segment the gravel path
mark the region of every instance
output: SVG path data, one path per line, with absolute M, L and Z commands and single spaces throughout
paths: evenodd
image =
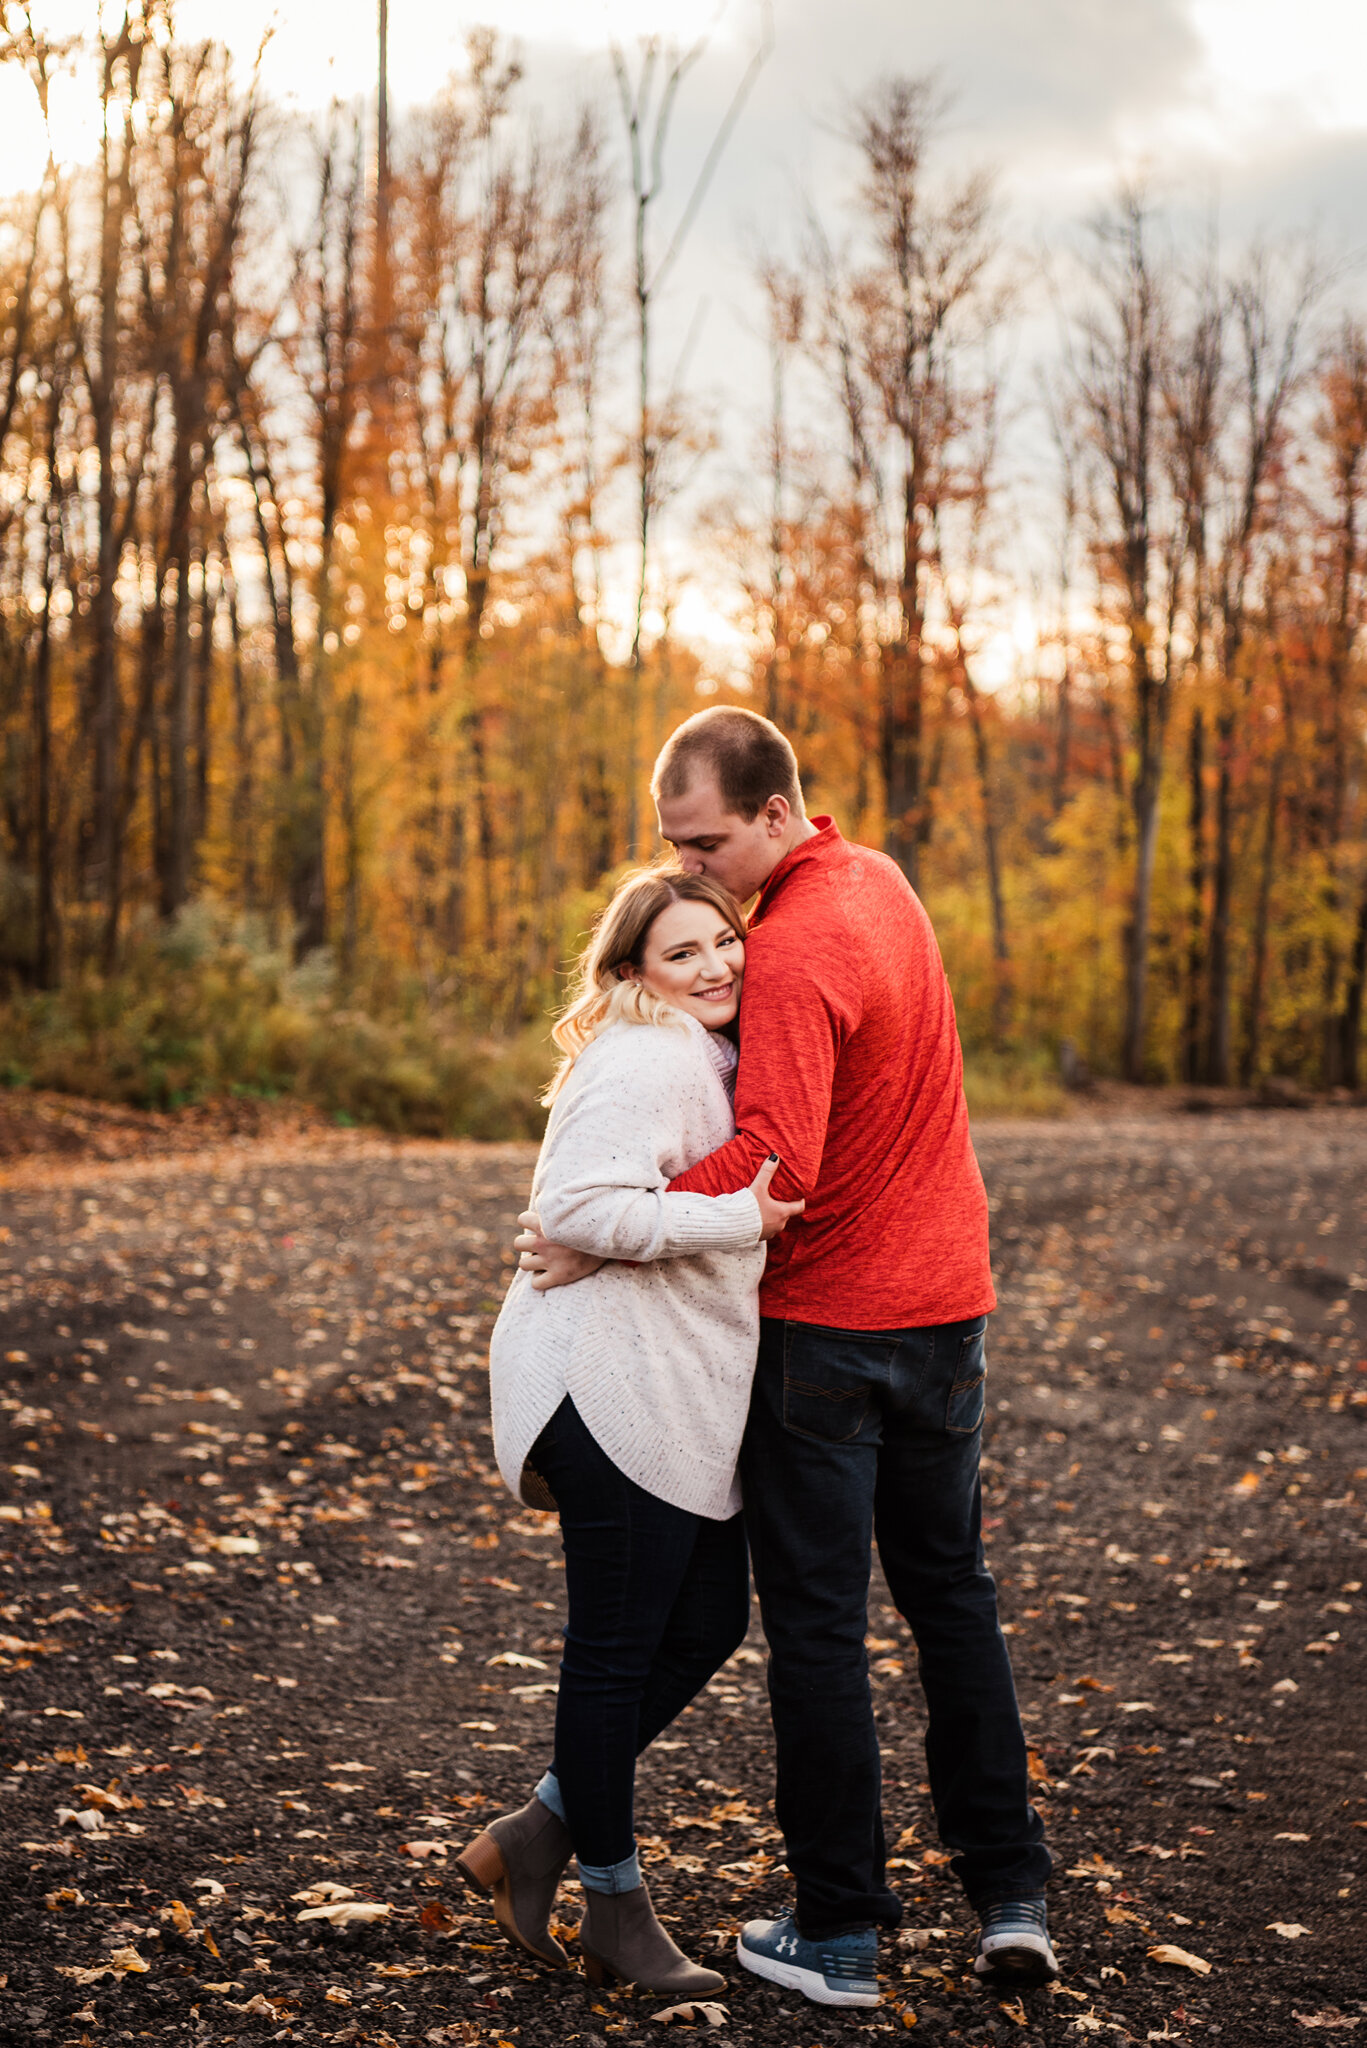
M 663 2004 L 523 1968 L 449 1873 L 448 1851 L 533 1781 L 547 1749 L 563 1603 L 556 1524 L 509 1502 L 491 1462 L 482 1360 L 533 1155 L 529 1146 L 417 1145 L 303 1131 L 181 1158 L 11 1165 L 0 1178 L 0 1320 L 5 1452 L 0 1490 L 1 2042 L 19 2044 L 252 2042 L 645 2044 Z M 987 1471 L 989 1540 L 1058 1869 L 1050 1907 L 1066 1976 L 1057 1990 L 999 2003 L 966 1979 L 971 1922 L 944 1869 L 925 1790 L 914 1652 L 875 1577 L 869 1645 L 905 1929 L 883 1946 L 883 2008 L 836 2016 L 770 1991 L 727 1961 L 740 1922 L 789 1898 L 772 1812 L 762 1637 L 752 1640 L 642 1767 L 638 1816 L 653 1893 L 683 1942 L 727 1971 L 716 2043 L 799 2048 L 914 2028 L 917 2041 L 1285 2043 L 1367 2025 L 1361 1952 L 1367 1745 L 1362 1716 L 1367 1267 L 1367 1113 L 1348 1110 L 983 1127 L 1002 1305 L 992 1333 Z M 298 1918 L 322 1884 L 379 1910 L 347 1927 Z

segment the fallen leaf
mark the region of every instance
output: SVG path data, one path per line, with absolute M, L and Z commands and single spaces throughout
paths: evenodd
M 1321 2013 L 1311 2015 L 1294 2012 L 1293 2016 L 1300 2026 L 1311 2029 L 1355 2029 L 1361 2022 L 1358 2017 L 1348 2017 L 1331 2008 Z
M 1090 1863 L 1079 1864 L 1068 1868 L 1067 1875 L 1075 1877 L 1098 1879 L 1121 1879 L 1124 1874 L 1120 1868 L 1107 1862 L 1098 1852 L 1093 1852 Z
M 400 1853 L 420 1862 L 432 1856 L 436 1856 L 445 1859 L 448 1853 L 447 1843 L 435 1840 L 420 1840 L 400 1844 Z
M 357 1896 L 353 1888 L 327 1880 L 319 1880 L 304 1889 L 291 1895 L 293 1902 L 311 1906 L 353 1899 Z
M 444 1901 L 434 1900 L 423 1906 L 419 1916 L 419 1925 L 428 1932 L 444 1934 L 452 1931 L 461 1924 L 461 1920 Z
M 1160 1944 L 1147 1951 L 1149 1959 L 1162 1964 L 1186 1969 L 1202 1977 L 1210 1975 L 1213 1967 L 1207 1960 L 1172 1944 Z
M 1280 1936 L 1289 1940 L 1294 1940 L 1306 1935 L 1310 1935 L 1312 1931 L 1307 1927 L 1299 1923 L 1275 1922 L 1267 1924 L 1268 1930 L 1275 1932 Z
M 487 1666 L 503 1666 L 524 1669 L 547 1670 L 549 1667 L 544 1660 L 517 1652 L 505 1651 L 497 1654 L 486 1660 Z
M 1023 2027 L 1028 2026 L 1028 2020 L 1022 2001 L 1019 1997 L 1013 2000 L 998 2000 L 998 2010 L 1018 2026 Z
M 728 2008 L 722 2004 L 708 2001 L 679 2003 L 651 2015 L 653 2022 L 664 2024 L 680 2023 L 692 2025 L 702 2022 L 709 2028 L 716 2028 L 726 2024 L 728 2017 Z
M 335 1927 L 368 1923 L 391 1916 L 392 1904 L 355 1901 L 318 1906 L 302 1911 L 295 1918 L 300 1923 L 323 1921 Z

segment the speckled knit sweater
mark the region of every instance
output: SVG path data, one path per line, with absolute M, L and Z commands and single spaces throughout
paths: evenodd
M 675 1023 L 611 1025 L 579 1055 L 553 1107 L 533 1181 L 531 1202 L 549 1239 L 615 1261 L 577 1284 L 538 1294 L 525 1273 L 515 1274 L 490 1342 L 490 1379 L 496 1454 L 504 1480 L 522 1499 L 524 1462 L 540 1430 L 568 1392 L 596 1441 L 625 1475 L 659 1498 L 711 1519 L 727 1519 L 741 1504 L 735 1469 L 748 1406 L 758 1338 L 758 1285 L 765 1261 L 759 1206 L 748 1189 L 718 1197 L 667 1193 L 668 1180 L 730 1139 L 734 1129 L 729 1088 L 736 1057 L 731 1044 L 680 1012 Z

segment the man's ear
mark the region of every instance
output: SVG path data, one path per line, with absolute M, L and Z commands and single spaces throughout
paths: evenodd
M 768 800 L 765 809 L 767 836 L 779 837 L 786 830 L 791 814 L 791 806 L 786 798 L 780 795 L 775 795 Z

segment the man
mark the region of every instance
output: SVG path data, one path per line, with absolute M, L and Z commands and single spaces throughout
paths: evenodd
M 774 1191 L 807 1207 L 771 1249 L 761 1291 L 761 1343 L 741 1465 L 747 1527 L 766 1638 L 777 1763 L 776 1809 L 797 1891 L 794 1914 L 744 1927 L 737 1956 L 750 1971 L 826 2005 L 876 2005 L 877 1928 L 899 1924 L 903 1907 L 886 1882 L 879 1753 L 866 1671 L 867 1596 L 873 1536 L 893 1597 L 915 1636 L 928 1712 L 926 1751 L 937 1826 L 983 1926 L 974 1968 L 985 1978 L 1042 1981 L 1057 1974 L 1043 1896 L 1051 1864 L 1029 1796 L 1026 1751 L 994 1589 L 981 1552 L 979 1471 L 986 1315 L 993 1307 L 985 1192 L 970 1143 L 953 1004 L 928 917 L 898 868 L 882 854 L 845 842 L 829 818 L 807 819 L 791 746 L 773 724 L 743 709 L 717 706 L 684 722 L 660 753 L 653 785 L 661 832 L 687 868 L 714 876 L 743 901 L 757 896 L 748 937 L 734 1139 L 670 1185 L 717 1195 L 747 1185 L 771 1151 L 783 1161 Z M 536 1238 L 518 1240 L 545 1285 L 576 1277 L 582 1267 Z

